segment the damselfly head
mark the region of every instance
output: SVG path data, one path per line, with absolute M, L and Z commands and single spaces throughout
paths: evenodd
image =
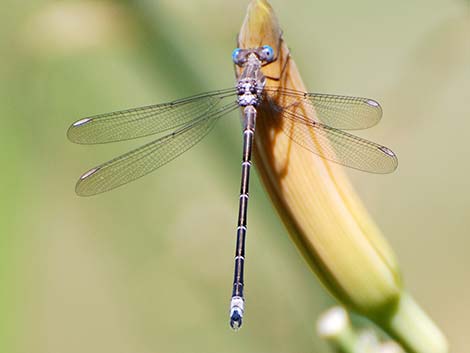
M 275 60 L 275 56 L 274 51 L 272 47 L 268 45 L 263 46 L 258 48 L 252 49 L 246 49 L 236 48 L 232 53 L 232 59 L 235 64 L 239 66 L 243 66 L 248 60 L 249 54 L 255 54 L 258 59 L 264 64 L 267 64 Z

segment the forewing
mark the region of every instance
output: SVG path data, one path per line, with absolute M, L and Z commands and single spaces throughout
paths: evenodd
M 320 122 L 336 129 L 349 130 L 364 129 L 376 125 L 380 120 L 382 116 L 382 110 L 380 105 L 377 101 L 367 98 L 335 95 L 312 93 L 306 93 L 298 91 L 278 88 L 267 88 L 268 94 L 281 96 L 283 103 L 283 110 L 294 112 L 297 114 L 303 114 L 295 109 L 300 105 L 305 105 L 313 108 L 315 113 L 310 116 L 304 116 L 305 119 Z
M 79 120 L 72 124 L 68 130 L 67 135 L 72 142 L 83 144 L 95 144 L 126 140 L 150 135 L 178 128 L 187 124 L 194 119 L 200 118 L 208 115 L 231 101 L 235 102 L 236 91 L 232 88 L 227 90 L 215 91 L 167 103 L 153 105 L 120 111 L 93 116 Z

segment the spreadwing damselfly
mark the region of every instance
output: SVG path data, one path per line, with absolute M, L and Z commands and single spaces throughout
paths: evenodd
M 235 330 L 241 326 L 245 307 L 244 288 L 245 240 L 247 228 L 247 209 L 249 194 L 249 177 L 257 114 L 263 110 L 263 117 L 267 117 L 298 145 L 327 160 L 356 169 L 374 173 L 389 173 L 395 170 L 398 162 L 394 153 L 386 147 L 343 131 L 369 128 L 378 123 L 382 115 L 382 109 L 374 99 L 303 92 L 285 88 L 266 85 L 266 78 L 262 72 L 262 67 L 276 60 L 276 55 L 270 46 L 266 45 L 258 48 L 235 49 L 232 56 L 234 62 L 242 70 L 235 87 L 223 90 L 214 91 L 171 102 L 93 116 L 79 120 L 71 125 L 67 134 L 71 141 L 82 144 L 99 144 L 126 140 L 170 132 L 146 144 L 87 171 L 77 180 L 76 193 L 81 196 L 90 196 L 111 190 L 141 177 L 157 169 L 191 148 L 209 133 L 219 119 L 234 110 L 241 109 L 243 117 L 243 140 L 242 169 L 233 288 L 230 309 L 230 324 Z M 282 97 L 282 104 L 273 97 Z

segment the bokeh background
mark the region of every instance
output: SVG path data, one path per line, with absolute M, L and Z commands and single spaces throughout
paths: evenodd
M 0 15 L 0 159 L 0 352 L 14 353 L 247 352 L 329 352 L 328 347 L 316 337 L 315 324 L 319 314 L 334 303 L 303 262 L 286 233 L 256 176 L 253 180 L 250 203 L 247 274 L 247 315 L 243 329 L 235 335 L 229 328 L 227 315 L 231 285 L 241 154 L 241 127 L 236 114 L 222 121 L 201 144 L 152 175 L 110 193 L 91 198 L 76 197 L 73 185 L 82 172 L 145 141 L 83 147 L 68 142 L 64 134 L 70 122 L 88 115 L 176 99 L 204 91 L 230 87 L 234 81 L 231 53 L 249 1 L 206 0 L 88 1 L 2 0 Z M 379 100 L 385 109 L 381 124 L 359 135 L 389 145 L 399 156 L 400 166 L 394 174 L 384 176 L 348 171 L 360 195 L 398 255 L 407 287 L 448 336 L 453 352 L 468 353 L 468 329 L 470 325 L 470 15 L 468 1 L 428 0 L 381 2 L 369 0 L 346 1 L 272 0 L 293 56 L 310 91 L 365 96 Z

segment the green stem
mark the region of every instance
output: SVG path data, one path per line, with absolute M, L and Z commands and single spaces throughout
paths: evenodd
M 343 331 L 341 335 L 337 336 L 333 344 L 336 348 L 338 352 L 343 353 L 357 353 L 357 335 L 352 328 L 353 327 L 349 327 L 344 331 Z
M 438 328 L 408 293 L 403 293 L 394 313 L 381 323 L 382 328 L 394 338 L 398 342 L 399 342 L 408 353 L 448 353 L 448 348 L 447 343 L 445 338 Z

